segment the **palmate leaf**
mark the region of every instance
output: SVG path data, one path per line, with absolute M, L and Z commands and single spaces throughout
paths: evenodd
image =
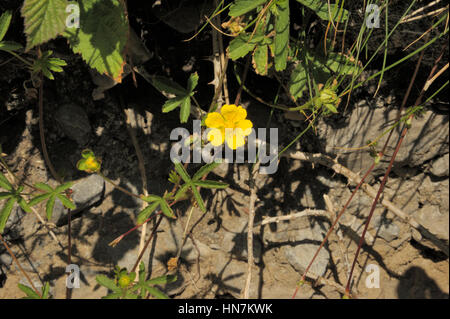
M 168 204 L 166 200 L 162 197 L 155 195 L 151 195 L 147 196 L 141 196 L 142 199 L 147 202 L 151 203 L 151 204 L 144 208 L 138 215 L 137 220 L 137 224 L 141 224 L 145 222 L 149 217 L 152 212 L 156 210 L 158 206 L 159 206 L 163 214 L 170 218 L 176 218 L 176 217 L 173 211 Z
M 96 278 L 97 283 L 98 283 L 102 286 L 106 287 L 107 288 L 115 293 L 120 293 L 122 292 L 121 288 L 117 286 L 113 280 L 104 275 L 97 275 Z
M 31 288 L 25 285 L 19 283 L 18 286 L 19 289 L 26 294 L 26 297 L 22 298 L 25 299 L 41 299 L 41 297 Z
M 276 17 L 275 25 L 275 29 L 276 33 L 274 42 L 275 54 L 275 67 L 276 71 L 281 71 L 285 69 L 287 64 L 288 51 L 289 47 L 289 35 L 290 17 L 289 0 L 281 0 L 277 2 L 277 10 L 278 14 Z
M 146 285 L 148 286 L 144 286 L 145 290 L 147 290 L 150 294 L 158 299 L 171 299 L 168 296 L 155 287 L 153 287 Z
M 264 40 L 264 35 L 256 35 L 251 38 L 251 34 L 241 34 L 232 40 L 229 45 L 228 50 L 229 57 L 234 61 L 245 56 L 254 49 L 257 44 Z
M 54 189 L 48 185 L 44 183 L 36 183 L 34 186 L 38 189 L 46 193 L 40 194 L 34 197 L 29 201 L 28 205 L 33 206 L 43 201 L 47 200 L 46 207 L 46 216 L 48 220 L 51 220 L 55 203 L 56 197 L 60 200 L 64 207 L 72 210 L 76 209 L 76 206 L 64 193 L 66 190 L 73 186 L 73 182 L 69 182 L 58 186 Z
M 13 190 L 13 188 L 12 186 L 4 175 L 0 171 L 0 187 L 6 190 L 11 191 Z
M 194 90 L 198 83 L 198 73 L 192 73 L 188 80 L 187 89 L 182 88 L 181 86 L 174 82 L 166 78 L 162 77 L 153 77 L 152 82 L 153 86 L 158 89 L 161 93 L 166 94 L 168 93 L 175 94 L 175 97 L 168 99 L 165 103 L 162 108 L 162 112 L 165 113 L 172 111 L 176 108 L 180 107 L 180 123 L 186 123 L 189 117 L 191 108 L 191 98 L 194 94 Z
M 234 17 L 242 15 L 256 8 L 260 5 L 268 1 L 266 0 L 235 0 L 234 4 L 232 5 L 231 6 L 229 12 L 229 16 Z
M 54 38 L 63 33 L 65 29 L 66 9 L 68 2 L 65 0 L 25 0 L 21 10 L 22 16 L 24 17 L 25 33 L 27 36 L 27 43 L 26 50 L 28 50 L 35 46 L 43 43 Z
M 80 28 L 76 28 L 66 29 L 64 36 L 67 37 L 74 53 L 79 53 L 87 64 L 92 68 L 96 69 L 99 73 L 108 75 L 118 82 L 121 82 L 123 70 L 125 64 L 124 49 L 127 41 L 128 31 L 128 23 L 124 11 L 123 2 L 119 0 L 85 0 L 79 3 L 80 9 Z

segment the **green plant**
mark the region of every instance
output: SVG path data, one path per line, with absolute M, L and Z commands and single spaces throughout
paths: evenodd
M 177 276 L 171 275 L 167 275 L 147 280 L 146 279 L 145 265 L 142 261 L 139 266 L 138 279 L 139 280 L 135 281 L 136 276 L 136 272 L 128 272 L 126 268 L 121 268 L 116 266 L 114 273 L 114 279 L 111 279 L 104 275 L 100 275 L 96 276 L 96 281 L 101 285 L 109 289 L 112 292 L 101 298 L 106 299 L 143 299 L 150 295 L 158 299 L 168 299 L 169 297 L 158 289 L 155 285 L 167 284 L 176 281 Z

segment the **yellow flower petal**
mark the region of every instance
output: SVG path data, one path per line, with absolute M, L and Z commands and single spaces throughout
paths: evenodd
M 222 131 L 225 131 L 220 129 L 214 128 L 213 128 L 208 132 L 207 137 L 207 139 L 210 141 L 213 146 L 219 146 L 223 144 L 225 139 L 225 133 Z
M 224 119 L 221 114 L 220 114 L 217 112 L 213 112 L 208 114 L 206 119 L 205 120 L 205 124 L 207 127 L 214 128 L 225 127 L 225 124 Z
M 240 120 L 236 125 L 236 127 L 242 129 L 245 136 L 249 135 L 253 126 L 252 122 L 249 120 Z
M 238 122 L 245 119 L 247 116 L 247 112 L 242 106 L 238 106 L 231 104 L 233 105 L 226 105 L 222 106 L 221 111 L 221 113 L 226 122 L 230 122 L 233 125 Z
M 228 147 L 234 150 L 244 145 L 245 145 L 245 139 L 243 134 L 234 134 L 236 135 L 228 136 L 227 135 L 226 140 Z

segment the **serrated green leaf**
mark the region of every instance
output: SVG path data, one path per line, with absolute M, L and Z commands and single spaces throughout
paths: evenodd
M 276 71 L 281 71 L 286 68 L 287 62 L 289 39 L 290 13 L 289 4 L 289 0 L 281 0 L 277 2 L 278 14 L 276 18 L 275 25 L 275 29 L 276 33 L 274 42 L 275 56 L 275 67 Z
M 16 202 L 16 198 L 15 197 L 11 197 L 5 204 L 0 212 L 0 234 L 3 233 L 6 223 L 10 215 L 15 202 Z
M 69 209 L 74 210 L 76 209 L 76 205 L 66 196 L 61 194 L 58 194 L 56 195 L 61 202 L 65 207 Z
M 46 216 L 48 221 L 50 221 L 53 213 L 54 204 L 55 204 L 56 195 L 52 194 L 48 200 L 46 204 Z
M 326 58 L 324 65 L 334 72 L 336 73 L 348 75 L 357 74 L 361 71 L 361 68 L 345 56 L 339 53 L 331 52 L 329 52 Z
M 214 161 L 203 166 L 193 175 L 192 180 L 195 181 L 199 180 L 201 178 L 213 170 L 222 163 L 221 159 L 220 161 Z
M 151 78 L 151 82 L 154 87 L 161 92 L 174 94 L 178 96 L 185 96 L 189 94 L 189 91 L 188 91 L 177 83 L 173 81 L 166 77 L 160 76 L 155 76 Z
M 162 108 L 162 112 L 165 113 L 171 112 L 172 111 L 180 105 L 186 98 L 186 97 L 182 96 L 184 97 L 177 97 L 169 99 L 165 102 Z
M 190 183 L 191 181 L 191 179 L 184 167 L 180 162 L 175 161 L 174 164 L 175 169 L 177 172 L 186 183 Z
M 234 4 L 232 5 L 231 6 L 229 12 L 229 16 L 234 17 L 242 15 L 256 8 L 260 5 L 268 1 L 266 0 L 235 0 Z
M 12 191 L 13 189 L 12 185 L 9 182 L 5 176 L 0 171 L 0 187 L 1 187 L 9 191 Z
M 125 62 L 125 56 L 124 51 L 128 36 L 128 23 L 125 14 L 125 9 L 122 1 L 116 0 L 110 0 L 108 1 L 100 0 L 79 1 L 80 11 L 80 28 L 71 28 L 66 30 L 64 35 L 67 37 L 74 53 L 79 53 L 87 64 L 92 68 L 96 69 L 99 73 L 108 75 L 118 82 L 121 82 L 123 69 Z
M 257 73 L 261 75 L 266 75 L 268 70 L 268 46 L 266 45 L 258 45 L 255 50 L 253 56 L 253 62 L 254 68 Z
M 11 20 L 12 16 L 12 12 L 9 10 L 7 11 L 5 11 L 0 17 L 0 41 L 3 40 L 4 37 L 9 27 Z
M 175 275 L 165 275 L 163 276 L 162 276 L 148 280 L 148 281 L 145 282 L 150 285 L 165 284 L 171 283 L 176 281 L 177 280 L 177 276 Z
M 97 275 L 96 278 L 97 283 L 107 288 L 115 293 L 121 293 L 122 290 L 115 284 L 114 280 L 111 279 L 104 275 Z
M 49 297 L 49 291 L 50 287 L 49 282 L 45 282 L 44 287 L 42 289 L 42 299 L 48 299 Z
M 195 185 L 203 188 L 214 189 L 223 189 L 229 187 L 229 184 L 217 181 L 207 180 L 201 181 L 203 180 L 199 180 L 194 182 Z
M 18 288 L 24 292 L 28 298 L 26 299 L 41 299 L 39 295 L 31 288 L 25 285 L 19 283 L 18 286 Z
M 33 47 L 48 41 L 56 37 L 64 32 L 66 15 L 65 11 L 68 4 L 67 0 L 25 0 L 21 10 L 22 15 L 24 18 L 24 30 L 27 37 L 27 44 L 26 49 L 27 51 Z
M 159 299 L 170 299 L 169 297 L 158 289 L 147 285 L 143 287 L 153 296 Z
M 174 195 L 174 200 L 176 200 L 176 201 L 181 199 L 186 193 L 186 192 L 188 189 L 190 185 L 191 184 L 183 184 L 178 190 L 175 196 Z
M 12 195 L 13 197 L 13 194 L 9 192 L 0 192 L 0 200 L 6 199 L 11 197 Z
M 290 77 L 289 88 L 290 93 L 297 99 L 298 98 L 302 97 L 303 93 L 307 86 L 307 76 L 305 67 L 303 63 L 298 63 L 294 70 L 292 72 Z
M 70 182 L 60 185 L 59 186 L 55 188 L 54 193 L 61 193 L 70 188 L 73 186 L 73 182 Z
M 161 197 L 156 195 L 151 194 L 147 196 L 141 196 L 141 199 L 145 201 L 150 203 L 153 202 L 157 201 L 161 201 L 162 199 Z
M 43 191 L 52 193 L 54 191 L 53 188 L 52 188 L 48 185 L 44 183 L 36 183 L 34 186 L 38 189 Z
M 145 222 L 149 217 L 152 212 L 159 206 L 161 202 L 160 201 L 156 201 L 144 208 L 138 215 L 137 220 L 137 224 L 141 224 Z
M 30 213 L 31 212 L 31 208 L 30 207 L 26 202 L 21 196 L 18 196 L 17 199 L 17 201 L 19 205 L 22 209 L 23 210 L 27 213 Z
M 173 211 L 166 201 L 167 200 L 162 199 L 162 201 L 160 203 L 160 207 L 163 214 L 170 218 L 176 218 L 174 213 Z
M 192 92 L 196 87 L 198 83 L 199 76 L 198 76 L 197 72 L 191 74 L 188 80 L 188 83 L 187 88 L 189 92 Z
M 182 123 L 186 123 L 189 117 L 190 113 L 191 105 L 191 101 L 189 96 L 182 100 L 180 111 L 180 122 Z
M 264 40 L 264 36 L 258 36 L 254 35 L 252 39 L 250 34 L 241 34 L 230 42 L 228 49 L 229 56 L 232 60 L 236 60 L 247 55 L 247 54 L 253 50 L 258 43 Z
M 22 48 L 22 45 L 13 41 L 4 41 L 0 42 L 0 50 L 7 51 L 14 51 Z
M 331 17 L 332 21 L 337 21 L 341 22 L 348 19 L 348 11 L 342 8 L 340 11 L 339 5 L 333 4 L 330 5 L 330 10 L 328 7 L 328 2 L 323 0 L 296 0 L 305 6 L 312 10 L 323 20 L 329 21 Z
M 199 208 L 201 209 L 201 211 L 205 213 L 206 211 L 205 203 L 204 202 L 199 192 L 195 186 L 192 186 L 191 189 L 193 193 L 194 197 L 195 198 Z
M 45 193 L 47 194 L 42 194 L 35 197 L 30 200 L 28 204 L 30 205 L 28 206 L 33 206 L 47 199 L 48 198 L 53 194 L 50 193 Z

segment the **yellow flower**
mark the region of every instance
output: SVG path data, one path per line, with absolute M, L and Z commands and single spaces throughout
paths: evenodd
M 221 113 L 215 112 L 209 113 L 205 121 L 206 126 L 211 129 L 208 134 L 207 138 L 211 142 L 213 146 L 218 146 L 226 142 L 229 148 L 235 149 L 244 145 L 245 143 L 245 136 L 248 136 L 251 132 L 253 125 L 251 121 L 246 119 L 247 113 L 245 109 L 241 106 L 237 106 L 232 104 L 233 105 L 224 105 L 221 109 Z

